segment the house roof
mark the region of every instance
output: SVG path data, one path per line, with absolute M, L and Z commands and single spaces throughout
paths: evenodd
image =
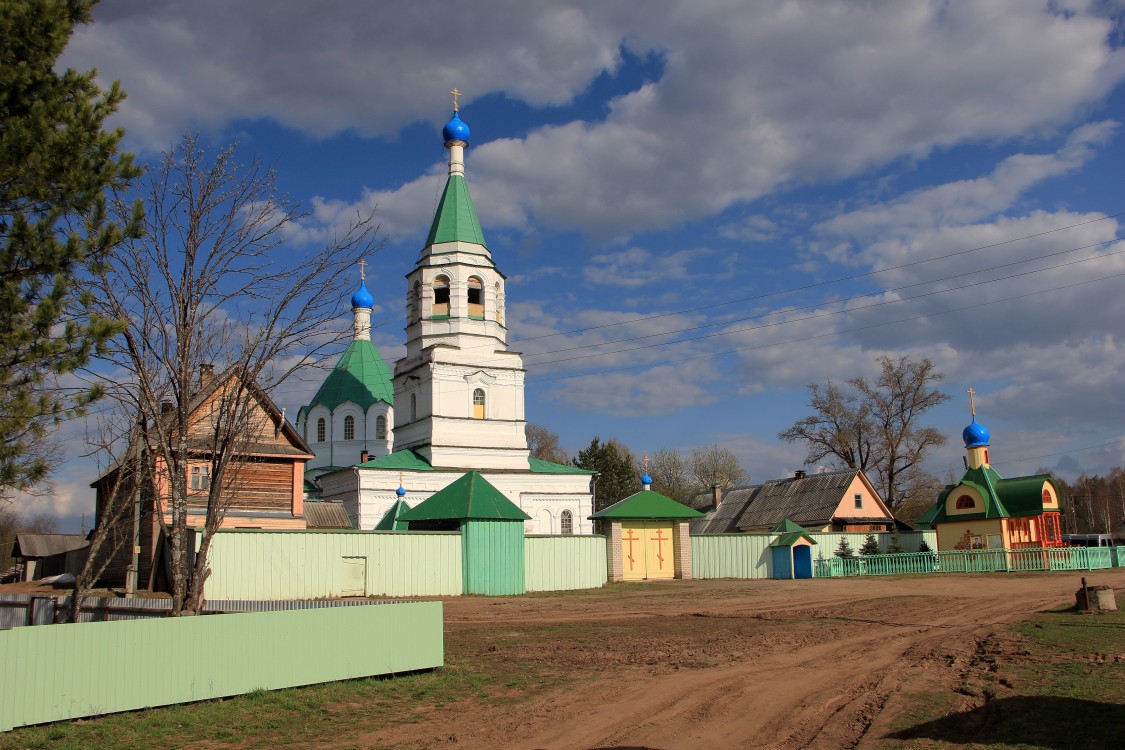
M 303 506 L 303 513 L 308 529 L 352 529 L 354 526 L 342 503 L 331 501 L 304 501 Z
M 713 499 L 713 492 L 702 493 L 693 498 L 692 505 L 696 510 L 705 512 L 704 516 L 690 521 L 691 534 L 721 534 L 738 532 L 737 525 L 761 485 L 752 486 L 736 487 L 729 490 L 722 496 L 718 507 L 712 507 Z
M 18 533 L 13 545 L 12 556 L 26 558 L 42 558 L 64 553 L 83 548 L 89 546 L 85 535 L 77 534 L 56 534 Z
M 930 526 L 934 524 L 952 520 L 969 521 L 986 519 L 1035 516 L 1043 513 L 1042 489 L 1045 482 L 1053 486 L 1062 509 L 1061 490 L 1052 474 L 1042 474 L 1004 479 L 990 465 L 967 469 L 959 483 L 945 487 L 932 507 L 917 520 L 917 524 Z M 948 517 L 945 511 L 947 498 L 957 487 L 968 486 L 978 491 L 984 500 L 984 507 L 980 512 L 964 514 L 959 513 L 954 517 Z
M 411 510 L 410 506 L 402 499 L 397 499 L 383 516 L 379 522 L 375 525 L 374 530 L 381 531 L 404 530 L 408 530 L 408 522 L 401 520 L 401 515 L 407 511 Z
M 444 520 L 530 520 L 529 516 L 474 470 L 465 474 L 412 509 L 398 515 L 400 521 Z
M 485 246 L 486 245 L 465 178 L 458 173 L 449 176 L 426 241 L 426 246 L 441 243 L 460 241 Z
M 845 492 L 857 476 L 863 476 L 860 470 L 849 469 L 840 471 L 813 474 L 770 481 L 760 487 L 746 511 L 737 523 L 737 528 L 743 530 L 751 528 L 770 527 L 789 519 L 803 526 L 822 526 L 831 522 Z M 867 484 L 868 488 L 874 493 L 874 488 Z
M 369 339 L 353 339 L 308 405 L 301 408 L 300 415 L 306 415 L 314 406 L 321 405 L 332 411 L 341 404 L 348 402 L 357 403 L 365 412 L 372 405 L 380 401 L 393 405 L 392 377 L 388 366 Z
M 652 490 L 642 490 L 590 516 L 591 520 L 599 518 L 618 520 L 648 519 L 665 520 L 685 520 L 699 518 L 704 515 L 696 510 Z

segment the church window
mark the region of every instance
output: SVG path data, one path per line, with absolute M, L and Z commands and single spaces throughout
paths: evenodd
M 343 426 L 344 430 L 344 440 L 355 440 L 355 420 L 354 416 L 349 415 L 344 418 L 344 422 Z
M 1044 505 L 1049 505 L 1052 501 L 1051 492 L 1047 489 L 1042 490 L 1042 500 Z
M 473 395 L 473 419 L 485 419 L 485 391 L 479 388 L 474 390 Z
M 573 515 L 570 510 L 563 510 L 560 516 L 560 530 L 562 535 L 573 535 Z
M 376 439 L 383 440 L 387 439 L 387 420 L 385 415 L 378 415 L 376 419 L 375 435 Z
M 320 418 L 317 422 L 317 442 L 325 442 L 326 438 L 326 422 L 324 418 Z
M 191 470 L 190 489 L 197 491 L 205 491 L 210 489 L 210 466 L 203 466 L 193 466 Z
M 439 276 L 434 279 L 433 286 L 434 299 L 431 314 L 433 317 L 446 316 L 450 316 L 450 294 L 449 279 L 444 276 Z
M 410 415 L 411 421 L 417 420 L 417 395 L 412 393 L 410 397 Z
M 975 508 L 975 502 L 973 498 L 967 495 L 959 496 L 956 501 L 955 508 L 959 510 L 966 509 L 971 509 Z
M 483 281 L 477 277 L 470 277 L 468 284 L 468 313 L 470 318 L 484 319 Z

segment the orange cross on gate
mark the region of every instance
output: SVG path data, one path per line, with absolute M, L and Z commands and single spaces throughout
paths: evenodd
M 653 541 L 657 542 L 657 558 L 660 564 L 658 568 L 663 569 L 664 558 L 662 554 L 662 545 L 663 541 L 671 541 L 663 538 L 662 535 L 663 529 L 657 529 L 656 534 L 653 538 Z
M 642 541 L 640 537 L 635 537 L 633 528 L 629 528 L 629 537 L 622 536 L 623 541 L 629 542 L 629 550 L 626 556 L 630 563 L 630 570 L 633 570 L 635 562 L 633 555 L 633 542 Z

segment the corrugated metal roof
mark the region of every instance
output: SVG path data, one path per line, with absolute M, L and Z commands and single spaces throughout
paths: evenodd
M 88 546 L 88 542 L 85 536 L 80 534 L 52 534 L 18 533 L 13 548 L 13 557 L 38 558 L 61 554 Z
M 701 517 L 703 514 L 696 510 L 652 490 L 643 490 L 612 505 L 594 514 L 589 518 L 620 519 L 674 519 L 692 519 Z
M 333 501 L 305 501 L 303 505 L 303 512 L 307 527 L 313 529 L 350 529 L 354 527 L 342 503 Z
M 793 477 L 767 482 L 761 486 L 749 507 L 736 525 L 741 531 L 750 528 L 772 527 L 788 518 L 801 526 L 821 526 L 829 524 L 845 492 L 858 474 L 858 470 L 840 471 L 806 475 L 799 478 Z
M 760 485 L 733 488 L 724 494 L 718 507 L 707 510 L 705 517 L 690 521 L 690 529 L 692 534 L 712 534 L 735 533 L 739 531 L 737 524 L 759 489 Z M 707 492 L 696 496 L 695 500 L 705 499 L 708 504 L 713 502 L 713 493 Z M 696 509 L 701 511 L 709 506 L 705 504 L 701 506 L 692 504 Z

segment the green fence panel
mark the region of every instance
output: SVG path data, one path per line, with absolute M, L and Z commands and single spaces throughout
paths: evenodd
M 718 534 L 714 535 L 691 535 L 690 542 L 692 561 L 692 577 L 698 579 L 735 578 L 742 579 L 763 579 L 772 577 L 772 562 L 769 544 L 778 536 L 754 534 Z
M 1115 567 L 1125 567 L 1125 546 L 1118 546 L 1113 549 L 1113 563 Z
M 814 556 L 822 556 L 826 559 L 833 554 L 838 547 L 841 538 L 846 538 L 850 547 L 857 553 L 867 538 L 867 532 L 817 532 L 809 534 L 816 542 Z M 937 550 L 936 532 L 932 531 L 899 532 L 899 541 L 905 553 L 917 552 L 922 541 L 925 541 L 930 550 Z M 886 552 L 891 544 L 893 534 L 889 532 L 878 532 L 873 534 L 880 545 L 880 551 Z
M 525 581 L 527 591 L 550 591 L 595 588 L 603 586 L 608 581 L 606 540 L 604 536 L 541 536 L 525 536 L 524 546 L 525 566 Z
M 468 520 L 461 527 L 463 551 L 462 559 L 464 593 L 497 596 L 525 594 L 525 582 L 524 525 L 522 521 L 497 520 Z
M 209 563 L 212 573 L 206 584 L 207 599 L 254 599 L 275 600 L 345 596 L 427 596 L 458 595 L 462 593 L 462 537 L 455 532 L 286 531 L 232 530 L 218 532 L 213 539 Z
M 0 731 L 27 725 L 247 693 L 259 689 L 273 689 L 440 667 L 444 660 L 442 602 L 408 602 L 349 607 L 23 627 L 0 633 L 0 664 L 4 664 L 4 679 L 0 684 Z M 314 648 L 302 641 L 303 634 L 331 634 L 316 639 Z

